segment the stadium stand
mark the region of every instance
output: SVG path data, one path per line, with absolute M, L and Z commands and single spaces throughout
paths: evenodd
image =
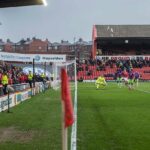
M 1 96 L 5 94 L 3 92 L 2 88 L 3 90 L 2 79 L 3 73 L 7 73 L 6 74 L 8 78 L 8 84 L 11 85 L 26 83 L 28 83 L 28 75 L 24 73 L 21 67 L 15 66 L 10 63 L 2 62 L 0 62 L 0 94 Z M 35 73 L 34 80 L 36 82 L 43 82 L 43 80 L 42 75 L 36 74 Z M 48 76 L 47 78 L 46 76 L 46 80 L 49 80 Z
M 149 41 L 150 37 L 150 25 L 97 25 L 93 26 L 93 35 L 92 40 L 93 38 L 92 55 L 93 60 L 96 56 L 97 55 L 146 55 L 150 54 L 150 45 Z
M 150 61 L 148 60 L 104 60 L 106 61 L 100 60 L 94 60 L 91 59 L 80 62 L 78 60 L 77 64 L 78 80 L 93 80 L 97 78 L 99 76 L 103 74 L 106 78 L 106 80 L 115 80 L 116 77 L 115 74 L 117 70 L 117 69 L 121 68 L 122 70 L 127 69 L 125 70 L 130 71 L 132 68 L 134 72 L 135 71 L 139 72 L 141 77 L 141 80 L 150 80 Z
M 81 63 L 81 61 L 78 65 L 78 79 L 82 78 L 85 80 L 92 80 L 103 74 L 106 78 L 106 80 L 115 80 L 116 76 L 116 72 L 118 68 L 125 69 L 129 72 L 132 68 L 135 73 L 135 71 L 139 72 L 141 81 L 142 80 L 150 80 L 150 62 L 149 57 L 150 51 L 150 41 L 149 43 L 150 35 L 150 25 L 94 25 L 93 28 L 92 41 L 93 39 L 92 54 L 92 58 L 98 60 L 91 64 L 91 60 L 90 60 L 86 63 Z M 131 57 L 138 57 L 135 59 L 136 58 L 124 59 L 116 59 L 111 59 L 112 56 L 121 57 Z M 106 56 L 110 56 L 109 59 L 101 59 L 104 57 L 108 57 Z M 143 58 L 145 57 L 149 58 L 148 59 Z

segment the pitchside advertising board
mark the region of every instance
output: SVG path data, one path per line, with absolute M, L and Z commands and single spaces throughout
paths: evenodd
M 52 54 L 54 55 L 46 54 L 48 55 L 38 54 L 24 54 L 12 53 L 0 52 L 0 60 L 4 61 L 8 61 L 23 62 L 32 62 L 34 58 L 35 62 L 39 63 L 44 62 L 65 62 L 66 60 L 66 55 L 56 55 Z
M 19 103 L 28 99 L 31 98 L 31 97 L 32 92 L 30 88 L 29 90 L 22 92 L 20 92 L 16 93 L 16 98 L 15 101 L 16 99 L 15 104 L 16 105 L 20 104 Z
M 142 55 L 138 56 L 96 56 L 96 59 L 103 60 L 108 60 L 106 59 L 111 60 L 150 60 L 150 55 L 145 56 L 147 55 L 144 56 Z
M 14 106 L 19 104 L 24 101 L 30 98 L 31 98 L 32 94 L 32 93 L 34 89 L 30 90 L 32 89 L 28 89 L 26 90 L 25 90 L 21 92 L 17 92 L 13 94 L 10 94 L 9 101 L 10 107 L 14 107 Z M 0 97 L 0 112 L 4 111 L 8 109 L 8 95 Z M 35 93 L 39 93 L 41 91 L 42 93 L 43 89 L 43 85 L 42 84 L 44 83 L 40 82 L 42 83 L 36 83 Z
M 8 106 L 8 96 L 4 96 L 0 98 L 0 112 L 3 111 L 7 110 Z M 15 105 L 15 94 L 11 94 L 9 98 L 9 103 L 10 107 L 16 106 Z
M 31 98 L 32 91 L 30 90 L 32 89 L 28 89 L 28 90 L 22 92 L 18 92 L 14 94 L 10 94 L 9 101 L 10 107 L 15 107 L 13 106 L 17 105 L 23 101 L 27 100 L 27 99 Z M 0 112 L 4 111 L 8 109 L 8 96 L 4 96 L 0 98 Z

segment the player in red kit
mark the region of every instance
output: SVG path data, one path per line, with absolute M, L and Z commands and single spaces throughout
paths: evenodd
M 123 80 L 126 86 L 128 85 L 128 72 L 125 70 L 127 69 L 125 69 L 122 74 L 123 78 Z

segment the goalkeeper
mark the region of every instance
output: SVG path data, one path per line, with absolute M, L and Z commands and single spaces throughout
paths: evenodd
M 104 88 L 107 84 L 103 75 L 99 77 L 98 78 L 95 83 L 96 85 L 96 87 L 97 89 L 101 87 Z

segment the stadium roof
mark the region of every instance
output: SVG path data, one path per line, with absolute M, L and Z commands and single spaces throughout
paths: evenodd
M 150 25 L 98 25 L 94 26 L 96 27 L 97 34 L 97 38 L 99 38 L 106 37 L 104 38 L 115 37 L 117 38 L 122 37 L 150 37 Z
M 43 0 L 0 0 L 0 8 L 11 7 L 25 6 L 34 5 L 43 5 L 43 3 L 44 5 Z

